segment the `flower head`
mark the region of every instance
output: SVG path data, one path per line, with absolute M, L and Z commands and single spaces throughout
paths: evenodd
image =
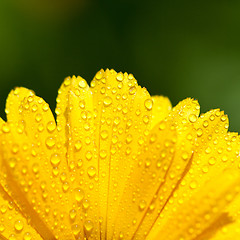
M 164 97 L 151 97 L 145 88 L 140 88 L 132 74 L 117 73 L 113 70 L 101 70 L 95 76 L 89 87 L 86 81 L 80 77 L 66 78 L 58 92 L 56 112 L 56 121 L 47 103 L 28 89 L 18 87 L 10 93 L 6 103 L 7 122 L 1 120 L 0 133 L 1 163 L 0 186 L 0 236 L 4 239 L 69 239 L 86 239 L 163 240 L 238 239 L 240 235 L 240 219 L 238 215 L 240 208 L 239 186 L 240 181 L 238 156 L 240 147 L 238 134 L 228 132 L 228 117 L 217 108 L 199 116 L 200 107 L 197 101 L 192 99 L 185 99 L 172 109 L 170 101 Z

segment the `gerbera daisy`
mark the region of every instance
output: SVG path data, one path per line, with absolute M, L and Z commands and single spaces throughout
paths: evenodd
M 197 101 L 192 99 L 185 99 L 172 109 L 170 101 L 166 97 L 158 96 L 151 97 L 145 88 L 141 88 L 132 74 L 120 73 L 106 69 L 98 72 L 89 86 L 85 80 L 80 77 L 67 77 L 58 92 L 56 112 L 56 121 L 47 103 L 32 91 L 24 88 L 17 88 L 9 94 L 6 105 L 7 122 L 1 120 L 0 133 L 1 164 L 0 187 L 0 239 L 23 239 L 68 240 L 73 239 L 110 240 L 114 239 L 135 240 L 145 239 L 150 240 L 211 240 L 236 239 L 240 237 L 239 219 L 240 199 L 239 195 L 240 181 L 238 156 L 240 147 L 238 134 L 228 132 L 228 117 L 217 108 L 199 116 L 200 107 Z

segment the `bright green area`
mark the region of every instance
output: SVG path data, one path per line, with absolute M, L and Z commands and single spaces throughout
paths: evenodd
M 5 116 L 3 110 L 8 92 L 16 86 L 24 86 L 34 90 L 37 94 L 43 97 L 54 108 L 57 91 L 64 78 L 69 75 L 80 75 L 89 81 L 100 68 L 113 68 L 118 71 L 125 71 L 133 73 L 141 86 L 145 86 L 154 95 L 159 94 L 168 95 L 174 105 L 183 98 L 192 97 L 199 100 L 202 112 L 218 107 L 224 110 L 230 116 L 230 129 L 235 132 L 240 130 L 240 2 L 236 1 L 140 1 L 114 1 L 110 0 L 106 1 L 86 0 L 84 7 L 72 7 L 64 12 L 61 8 L 55 11 L 47 11 L 47 6 L 35 13 L 38 7 L 30 5 L 28 9 L 20 6 L 19 2 L 24 0 L 1 0 L 0 5 L 0 102 L 1 116 Z M 41 0 L 31 1 L 36 3 Z M 70 0 L 64 0 L 69 4 Z

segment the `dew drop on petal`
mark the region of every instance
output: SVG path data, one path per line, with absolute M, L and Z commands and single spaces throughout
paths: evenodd
M 147 110 L 151 110 L 153 106 L 153 102 L 152 99 L 146 99 L 144 103 L 145 106 Z
M 31 240 L 32 238 L 32 237 L 31 233 L 27 232 L 26 232 L 23 237 L 24 240 Z
M 103 101 L 104 105 L 107 107 L 111 105 L 112 103 L 112 98 L 108 96 L 106 96 Z
M 59 164 L 61 160 L 59 155 L 57 153 L 53 153 L 55 154 L 52 154 L 50 159 L 51 163 L 54 167 L 58 166 L 58 164 Z
M 117 81 L 121 81 L 119 82 L 123 81 L 123 75 L 120 71 L 119 74 L 118 72 L 116 77 Z
M 195 123 L 197 120 L 197 116 L 195 114 L 191 114 L 190 116 L 189 114 L 189 120 L 191 123 Z
M 93 222 L 90 220 L 86 220 L 84 223 L 84 227 L 87 232 L 90 233 L 92 231 L 93 227 Z
M 87 172 L 89 176 L 90 177 L 94 177 L 96 174 L 96 168 L 92 166 L 90 167 L 89 167 Z
M 145 209 L 146 205 L 146 201 L 145 200 L 141 200 L 139 203 L 139 207 L 140 211 L 143 211 Z
M 79 233 L 81 229 L 80 225 L 76 224 L 74 225 L 72 225 L 72 231 L 75 236 L 77 236 Z
M 55 142 L 56 142 L 54 137 L 48 137 L 45 142 L 47 147 L 49 148 L 53 148 L 55 144 Z
M 79 86 L 80 88 L 84 88 L 87 87 L 87 82 L 83 79 L 82 78 L 79 82 Z
M 22 221 L 21 220 L 17 220 L 17 222 L 16 220 L 14 226 L 16 230 L 20 232 L 20 230 L 21 232 L 24 226 Z
M 47 129 L 50 133 L 54 131 L 56 127 L 55 123 L 53 122 L 55 121 L 49 121 L 47 124 Z
M 82 142 L 79 140 L 78 139 L 75 143 L 75 147 L 76 151 L 79 151 L 82 147 Z
M 83 200 L 84 196 L 84 191 L 80 188 L 75 188 L 74 191 L 75 199 L 77 202 L 81 202 Z
M 75 220 L 77 213 L 75 209 L 71 209 L 69 212 L 69 216 L 72 221 Z

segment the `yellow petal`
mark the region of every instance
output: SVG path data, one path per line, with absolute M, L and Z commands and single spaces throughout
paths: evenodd
M 171 102 L 170 101 L 167 97 L 161 96 L 152 96 L 153 103 L 152 116 L 152 128 L 158 123 L 164 119 L 166 117 L 167 117 L 172 108 Z
M 19 108 L 22 103 L 22 102 L 24 99 L 34 95 L 34 93 L 33 91 L 22 87 L 17 87 L 19 88 L 16 88 L 9 93 L 6 103 L 6 106 L 5 111 L 7 115 L 7 119 L 8 123 L 13 122 L 14 122 L 18 123 L 19 119 Z M 19 124 L 21 124 L 20 122 Z
M 100 239 L 99 224 L 99 206 L 98 189 L 99 167 L 98 150 L 96 146 L 96 140 L 95 129 L 96 127 L 94 123 L 95 113 L 93 107 L 93 102 L 92 93 L 86 81 L 80 77 L 73 76 L 72 78 L 66 78 L 59 91 L 56 110 L 57 116 L 57 123 L 61 138 L 64 143 L 64 147 L 71 176 L 71 188 L 73 192 L 69 192 L 74 196 L 74 201 L 70 211 L 71 222 L 75 233 L 75 237 L 79 237 L 82 239 L 85 237 L 96 239 Z
M 216 175 L 216 178 L 213 178 L 208 182 L 200 189 L 194 193 L 188 201 L 182 204 L 179 202 L 177 206 L 175 204 L 174 208 L 171 208 L 172 214 L 170 218 L 167 218 L 163 215 L 162 217 L 166 220 L 164 225 L 158 229 L 158 232 L 153 232 L 149 235 L 148 239 L 164 240 L 166 239 L 170 240 L 181 239 L 188 240 L 201 239 L 201 236 L 204 230 L 208 228 L 213 222 L 221 216 L 223 210 L 235 197 L 239 193 L 240 189 L 239 185 L 240 179 L 237 171 L 227 173 L 225 172 L 219 175 Z
M 145 151 L 141 153 L 141 157 L 139 158 L 140 166 L 136 166 L 126 185 L 116 222 L 124 222 L 124 225 L 116 225 L 115 238 L 124 233 L 124 239 L 144 239 L 162 210 L 181 178 L 191 159 L 194 136 L 188 137 L 194 125 L 188 120 L 189 116 L 194 114 L 196 118 L 199 113 L 199 105 L 191 99 L 187 99 L 178 105 L 166 119 L 155 126 L 151 131 L 149 136 L 148 143 L 145 147 Z M 179 133 L 179 140 L 177 133 Z
M 99 198 L 100 214 L 102 221 L 100 222 L 101 234 L 101 239 L 111 239 L 120 202 L 129 173 L 133 170 L 137 160 L 137 156 L 141 153 L 139 150 L 146 140 L 146 135 L 150 129 L 152 106 L 152 100 L 147 90 L 137 85 L 137 81 L 132 74 L 122 73 L 117 73 L 113 70 L 100 70 L 91 83 L 94 102 L 94 109 L 96 113 L 96 117 L 95 121 L 96 129 L 95 135 L 99 153 Z
M 0 239 L 10 239 L 23 240 L 21 239 L 28 240 L 32 239 L 37 240 L 42 240 L 42 238 L 36 231 L 27 221 L 27 219 L 25 218 L 17 207 L 12 200 L 5 192 L 1 186 L 0 188 Z
M 177 190 L 166 205 L 163 212 L 164 217 L 159 217 L 153 227 L 153 232 L 160 231 L 165 222 L 171 215 L 171 210 L 177 207 L 181 203 L 188 202 L 195 191 L 201 191 L 198 189 L 203 189 L 207 182 L 219 175 L 226 169 L 237 169 L 238 162 L 237 161 L 237 157 L 239 153 L 239 140 L 235 133 L 226 133 L 228 124 L 227 123 L 227 118 L 223 113 L 218 110 L 213 110 L 203 115 L 195 121 L 194 126 L 197 136 L 193 150 L 193 154 L 191 167 L 181 182 Z
M 41 236 L 45 239 L 61 236 L 66 236 L 66 238 L 73 239 L 71 228 L 69 221 L 69 214 L 68 203 L 71 199 L 63 193 L 66 191 L 67 180 L 62 183 L 60 180 L 60 174 L 66 174 L 67 170 L 67 163 L 65 160 L 65 156 L 62 151 L 62 144 L 59 140 L 55 121 L 48 105 L 40 98 L 34 95 L 26 97 L 20 106 L 16 105 L 15 113 L 19 113 L 15 117 L 20 120 L 18 122 L 14 121 L 9 122 L 7 126 L 9 128 L 2 129 L 1 137 L 2 143 L 1 147 L 3 155 L 2 160 L 7 172 L 7 178 L 4 180 L 7 182 L 9 193 L 13 198 L 27 218 L 31 219 L 31 223 L 37 230 Z M 11 110 L 9 116 L 11 119 Z

